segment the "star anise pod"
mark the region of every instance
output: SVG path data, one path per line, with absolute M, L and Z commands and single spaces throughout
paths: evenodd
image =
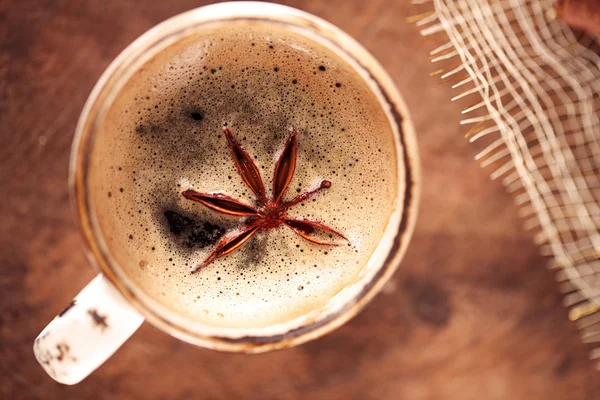
M 194 269 L 194 273 L 219 258 L 226 255 L 240 247 L 260 231 L 273 229 L 283 225 L 287 226 L 295 233 L 304 239 L 315 244 L 334 246 L 339 244 L 329 240 L 335 237 L 347 240 L 342 234 L 320 222 L 306 219 L 293 218 L 287 215 L 287 210 L 312 196 L 323 189 L 331 187 L 331 181 L 323 180 L 317 188 L 299 195 L 290 201 L 284 203 L 283 198 L 295 173 L 298 146 L 296 130 L 292 129 L 281 154 L 275 166 L 272 188 L 272 197 L 268 198 L 258 169 L 253 160 L 236 139 L 230 129 L 225 127 L 224 132 L 237 170 L 242 179 L 256 196 L 256 205 L 252 206 L 243 203 L 236 199 L 221 193 L 200 193 L 191 189 L 183 192 L 183 196 L 188 199 L 199 203 L 219 213 L 247 218 L 245 225 L 240 229 L 233 233 L 224 237 L 206 259 Z

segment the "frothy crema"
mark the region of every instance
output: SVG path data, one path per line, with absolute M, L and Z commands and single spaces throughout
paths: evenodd
M 214 326 L 241 328 L 255 328 L 288 321 L 322 306 L 339 291 L 354 281 L 373 253 L 385 229 L 394 204 L 398 180 L 392 129 L 379 103 L 363 79 L 332 51 L 274 23 L 241 21 L 207 27 L 163 51 L 144 65 L 128 82 L 108 111 L 93 147 L 90 170 L 92 204 L 106 244 L 124 272 L 151 297 L 188 319 Z M 253 205 L 257 199 L 237 173 L 221 127 L 227 124 L 247 152 L 254 158 L 269 194 L 275 164 L 292 126 L 298 133 L 297 169 L 284 200 L 328 180 L 332 186 L 291 209 L 289 215 L 320 221 L 345 235 L 350 242 L 336 247 L 322 246 L 305 241 L 285 226 L 259 233 L 237 251 L 218 259 L 194 275 L 190 271 L 205 259 L 222 236 L 244 226 L 244 218 L 221 215 L 180 195 L 188 188 L 204 193 L 221 192 Z

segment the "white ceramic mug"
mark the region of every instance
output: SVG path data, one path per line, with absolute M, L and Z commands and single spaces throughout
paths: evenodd
M 316 338 L 334 329 L 350 319 L 377 293 L 399 265 L 411 236 L 415 222 L 418 202 L 418 158 L 413 128 L 403 101 L 390 78 L 379 64 L 362 46 L 336 27 L 312 15 L 284 6 L 254 2 L 220 3 L 196 9 L 174 17 L 158 25 L 140 37 L 119 55 L 98 81 L 84 108 L 78 124 L 71 157 L 70 180 L 73 202 L 86 242 L 90 260 L 99 273 L 43 331 L 34 342 L 34 355 L 51 377 L 63 384 L 77 384 L 104 362 L 147 320 L 167 333 L 190 343 L 217 350 L 254 353 L 294 346 Z M 107 247 L 95 220 L 94 212 L 88 200 L 88 161 L 96 127 L 111 103 L 129 77 L 150 57 L 176 42 L 192 34 L 194 30 L 208 23 L 224 24 L 247 19 L 283 25 L 328 48 L 343 59 L 367 84 L 377 97 L 394 133 L 398 173 L 403 178 L 398 187 L 395 207 L 381 241 L 357 280 L 335 296 L 322 308 L 290 321 L 259 329 L 220 328 L 189 321 L 154 301 L 122 273 Z

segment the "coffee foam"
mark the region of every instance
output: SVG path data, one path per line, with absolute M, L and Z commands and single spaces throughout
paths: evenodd
M 333 296 L 356 279 L 380 240 L 393 207 L 398 186 L 393 138 L 387 118 L 364 81 L 330 50 L 274 25 L 255 22 L 231 22 L 227 26 L 209 27 L 161 52 L 135 74 L 113 104 L 100 128 L 93 148 L 90 171 L 92 202 L 104 239 L 123 272 L 154 299 L 191 320 L 222 327 L 262 327 L 292 319 L 324 305 Z M 251 205 L 256 200 L 236 171 L 221 127 L 226 124 L 258 165 L 269 196 L 274 166 L 291 127 L 298 132 L 298 155 L 296 172 L 284 199 L 288 200 L 326 180 L 332 181 L 332 187 L 289 210 L 289 215 L 321 221 L 349 238 L 348 245 L 333 247 L 309 243 L 284 226 L 258 234 L 241 248 L 191 275 L 190 270 L 205 259 L 221 236 L 243 226 L 244 218 L 224 216 L 180 196 L 183 191 L 191 187 L 200 192 L 222 192 Z

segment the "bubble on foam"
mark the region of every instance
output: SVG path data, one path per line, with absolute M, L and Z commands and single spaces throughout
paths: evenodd
M 299 37 L 272 27 L 253 24 L 204 32 L 170 48 L 139 71 L 111 109 L 93 153 L 92 171 L 99 195 L 95 197 L 98 218 L 109 246 L 126 273 L 153 297 L 187 317 L 217 326 L 262 326 L 291 319 L 320 306 L 356 278 L 378 242 L 390 214 L 396 190 L 393 143 L 387 121 L 364 83 L 332 54 Z M 331 181 L 333 186 L 289 209 L 290 216 L 321 221 L 349 238 L 349 246 L 325 247 L 307 242 L 284 226 L 258 234 L 237 251 L 215 261 L 194 276 L 188 272 L 205 259 L 215 245 L 198 246 L 194 240 L 202 238 L 204 224 L 221 227 L 228 235 L 245 224 L 243 218 L 220 215 L 180 196 L 185 189 L 226 194 L 252 206 L 257 200 L 236 172 L 222 128 L 227 125 L 257 165 L 270 196 L 274 166 L 292 127 L 298 132 L 298 157 L 295 175 L 286 194 L 285 201 L 316 187 L 324 180 Z M 183 216 L 181 233 L 173 232 L 164 213 L 169 210 Z M 140 260 L 146 260 L 145 268 L 140 268 Z
M 189 189 L 193 189 L 193 186 L 188 177 L 183 177 L 179 179 L 178 183 L 180 190 L 180 192 L 183 192 Z

